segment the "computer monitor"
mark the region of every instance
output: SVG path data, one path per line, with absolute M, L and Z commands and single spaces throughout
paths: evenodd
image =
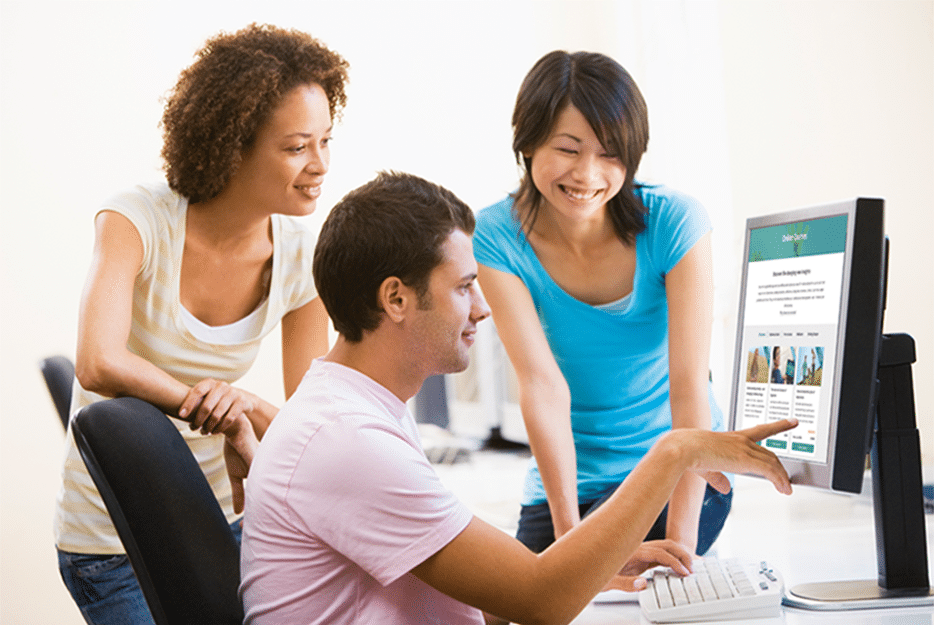
M 927 573 L 919 440 L 915 422 L 910 363 L 914 362 L 914 343 L 908 335 L 882 335 L 888 247 L 884 231 L 883 200 L 861 198 L 749 219 L 746 225 L 730 414 L 730 429 L 741 429 L 791 416 L 799 419 L 797 428 L 761 442 L 781 459 L 793 483 L 849 493 L 860 493 L 869 450 L 872 454 L 879 582 L 836 582 L 795 586 L 786 593 L 785 603 L 811 609 L 848 609 L 886 605 L 913 605 L 934 602 Z

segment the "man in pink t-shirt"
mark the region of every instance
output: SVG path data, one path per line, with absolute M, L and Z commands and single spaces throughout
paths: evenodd
M 468 525 L 473 515 L 440 483 L 419 445 L 415 423 L 404 402 L 368 376 L 344 365 L 316 359 L 297 390 L 274 421 L 251 468 L 247 492 L 246 535 L 242 549 L 243 593 L 249 623 L 482 623 L 480 612 L 430 587 L 409 572 L 448 543 Z
M 679 429 L 663 436 L 606 504 L 541 554 L 534 554 L 515 539 L 477 519 L 442 485 L 423 453 L 407 403 L 428 376 L 465 370 L 478 323 L 490 313 L 475 283 L 477 269 L 470 238 L 474 224 L 472 211 L 447 190 L 406 174 L 382 174 L 348 195 L 333 208 L 320 232 L 313 269 L 318 291 L 339 334 L 332 351 L 314 363 L 269 428 L 253 462 L 247 482 L 241 572 L 246 624 L 325 623 L 459 624 L 482 623 L 485 617 L 518 622 L 569 622 L 605 586 L 635 590 L 645 586 L 639 574 L 658 563 L 689 573 L 691 553 L 670 540 L 641 543 L 684 471 L 700 472 L 716 489 L 730 488 L 721 471 L 758 473 L 772 480 L 781 492 L 791 492 L 788 477 L 773 454 L 753 442 L 794 426 L 790 421 L 729 433 Z

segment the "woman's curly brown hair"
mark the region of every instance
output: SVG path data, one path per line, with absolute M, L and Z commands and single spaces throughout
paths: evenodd
M 345 105 L 348 62 L 306 33 L 269 26 L 253 24 L 232 34 L 222 33 L 207 41 L 197 55 L 197 60 L 181 74 L 173 91 L 168 95 L 163 116 L 164 144 L 162 152 L 169 186 L 193 203 L 208 200 L 218 195 L 238 168 L 243 152 L 250 148 L 260 127 L 287 93 L 296 87 L 313 83 L 320 85 L 327 95 L 331 116 L 336 118 Z

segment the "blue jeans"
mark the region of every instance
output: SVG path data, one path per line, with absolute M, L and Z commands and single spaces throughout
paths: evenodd
M 547 503 L 522 506 L 516 538 L 534 552 L 539 553 L 545 550 L 554 540 L 554 530 L 550 510 Z M 718 536 L 724 525 L 731 506 L 732 492 L 723 495 L 708 485 L 706 491 L 699 521 L 697 554 L 702 555 L 708 551 Z M 664 539 L 666 535 L 667 504 L 647 534 L 644 540 L 657 540 Z M 580 515 L 582 519 L 606 501 L 616 491 L 615 486 L 597 500 L 579 504 Z
M 58 550 L 59 566 L 64 583 L 78 606 L 86 622 L 92 625 L 154 625 L 148 606 L 126 554 L 106 555 L 70 553 Z M 242 526 L 239 520 L 230 525 L 238 544 L 241 540 Z

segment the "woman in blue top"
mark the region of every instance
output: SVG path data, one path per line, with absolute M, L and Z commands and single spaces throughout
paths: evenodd
M 664 186 L 641 185 L 633 179 L 648 142 L 647 107 L 634 81 L 618 63 L 602 54 L 555 51 L 538 60 L 521 85 L 513 115 L 514 153 L 524 172 L 518 192 L 479 213 L 474 241 L 480 283 L 505 348 L 518 376 L 521 409 L 534 457 L 525 488 L 517 538 L 538 552 L 573 527 L 616 489 L 660 435 L 672 428 L 722 428 L 722 415 L 712 397 L 708 371 L 713 284 L 709 218 L 701 204 Z M 725 521 L 731 498 L 705 487 L 705 480 L 686 474 L 647 539 L 670 539 L 701 555 L 710 547 Z

